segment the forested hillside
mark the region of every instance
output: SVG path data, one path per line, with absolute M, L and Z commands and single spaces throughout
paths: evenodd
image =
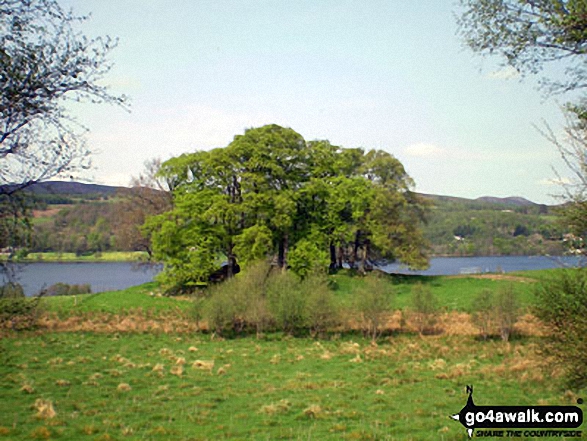
M 425 229 L 425 234 L 430 243 L 434 255 L 464 256 L 485 255 L 516 255 L 561 254 L 565 251 L 563 239 L 565 231 L 557 221 L 556 207 L 535 204 L 520 198 L 480 198 L 476 200 L 427 195 L 426 197 L 433 203 L 429 216 L 429 221 Z
M 560 254 L 564 251 L 563 238 L 565 231 L 557 222 L 556 207 L 540 205 L 518 198 L 482 198 L 475 200 L 433 195 L 422 195 L 431 202 L 427 222 L 424 231 L 431 247 L 431 255 L 515 255 Z M 34 233 L 29 251 L 75 252 L 81 254 L 109 251 L 145 250 L 146 246 L 144 241 L 137 240 L 138 224 L 144 218 L 128 208 L 128 190 L 105 186 L 86 186 L 76 183 L 61 183 L 35 189 L 36 205 L 34 212 Z

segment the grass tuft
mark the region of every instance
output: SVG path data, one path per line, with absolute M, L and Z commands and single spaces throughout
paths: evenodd
M 52 401 L 40 398 L 35 401 L 33 408 L 37 411 L 36 417 L 40 419 L 50 419 L 54 418 L 57 414 L 54 408 Z

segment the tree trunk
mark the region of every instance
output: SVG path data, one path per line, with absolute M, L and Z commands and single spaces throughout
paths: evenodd
M 330 253 L 330 268 L 329 266 L 330 271 L 336 271 L 338 268 L 337 263 L 336 248 L 334 244 L 330 243 L 329 247 Z
M 343 268 L 344 255 L 344 251 L 342 246 L 339 246 L 338 249 L 337 257 L 338 261 L 338 268 Z
M 359 267 L 359 272 L 362 274 L 366 274 L 367 271 L 366 266 L 369 250 L 369 241 L 367 240 L 362 248 L 362 252 L 361 261 Z
M 277 258 L 277 264 L 284 272 L 287 268 L 287 253 L 289 245 L 288 242 L 288 236 L 286 232 L 282 238 L 279 242 L 279 248 Z
M 235 274 L 234 267 L 236 263 L 236 260 L 233 254 L 233 244 L 229 244 L 228 246 L 227 253 L 227 266 L 226 279 L 230 278 Z
M 355 268 L 355 263 L 359 260 L 358 256 L 358 252 L 360 245 L 360 230 L 357 230 L 356 235 L 355 233 L 355 238 L 353 246 L 352 255 L 352 261 L 351 268 Z
M 283 264 L 282 269 L 284 273 L 287 269 L 287 257 L 289 248 L 288 233 L 286 232 L 283 239 Z

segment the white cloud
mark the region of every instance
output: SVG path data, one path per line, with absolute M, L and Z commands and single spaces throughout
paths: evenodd
M 565 178 L 554 178 L 550 179 L 543 179 L 539 182 L 541 185 L 548 186 L 564 186 L 571 185 L 572 183 L 571 179 Z
M 507 67 L 494 71 L 488 74 L 488 78 L 492 79 L 507 80 L 521 77 L 520 74 L 514 67 L 508 66 Z
M 447 154 L 446 149 L 437 146 L 433 144 L 421 143 L 416 144 L 404 148 L 404 153 L 408 156 L 416 157 L 421 158 L 436 158 Z

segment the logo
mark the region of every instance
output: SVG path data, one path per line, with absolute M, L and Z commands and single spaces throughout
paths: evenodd
M 466 404 L 459 413 L 452 415 L 451 418 L 461 423 L 466 429 L 470 439 L 475 432 L 477 437 L 487 436 L 500 437 L 506 436 L 515 437 L 581 437 L 582 431 L 559 430 L 563 429 L 575 429 L 581 426 L 583 419 L 583 410 L 576 406 L 476 406 L 473 400 L 473 386 L 467 386 L 468 399 Z M 488 429 L 476 432 L 475 429 Z M 526 430 L 528 429 L 545 429 L 543 430 Z

